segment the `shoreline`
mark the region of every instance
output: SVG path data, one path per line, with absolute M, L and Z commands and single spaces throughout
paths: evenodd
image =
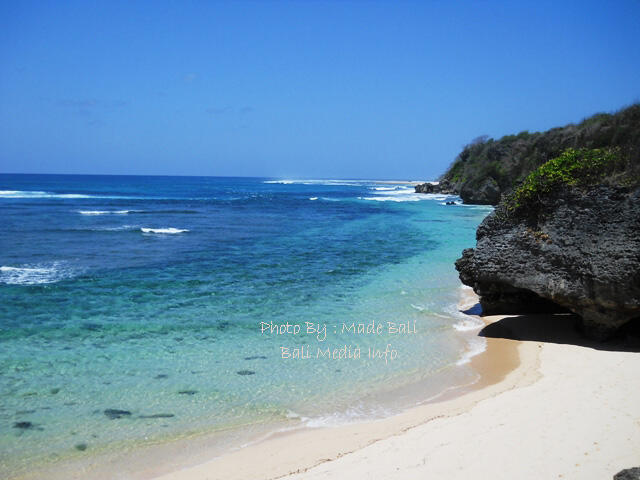
M 443 415 L 439 407 L 437 412 L 421 413 L 417 410 L 436 405 L 443 406 L 455 399 L 483 389 L 500 381 L 519 365 L 520 358 L 515 344 L 489 338 L 485 350 L 470 357 L 465 367 L 477 373 L 478 377 L 470 383 L 451 386 L 432 397 L 423 399 L 415 406 L 407 405 L 399 413 L 376 419 L 360 419 L 351 423 L 317 427 L 296 424 L 289 427 L 267 423 L 254 429 L 251 433 L 240 431 L 234 436 L 233 447 L 221 448 L 220 435 L 225 432 L 188 434 L 182 437 L 162 440 L 148 444 L 134 447 L 130 452 L 116 451 L 95 452 L 91 456 L 65 459 L 55 463 L 25 471 L 11 478 L 24 480 L 38 478 L 45 470 L 50 479 L 84 478 L 87 474 L 96 480 L 112 478 L 111 472 L 118 471 L 134 479 L 173 478 L 182 478 L 170 476 L 184 470 L 222 461 L 228 466 L 228 472 L 219 478 L 245 478 L 241 476 L 236 477 L 235 457 L 247 452 L 252 459 L 258 451 L 281 450 L 286 442 L 319 443 L 315 448 L 316 454 L 309 457 L 301 456 L 302 464 L 296 461 L 292 465 L 285 459 L 277 460 L 272 467 L 278 476 L 306 467 L 363 447 L 372 442 L 407 429 L 425 421 L 424 415 Z M 461 286 L 457 310 L 464 311 L 477 303 L 477 298 L 471 289 Z M 324 440 L 334 434 L 342 435 L 338 451 L 331 448 L 325 451 Z M 272 454 L 268 454 L 265 463 L 274 458 Z M 249 473 L 247 478 L 256 478 L 254 473 Z M 366 433 L 357 433 L 363 427 Z M 217 465 L 211 468 L 219 470 Z
M 317 428 L 303 427 L 269 434 L 240 448 L 215 455 L 205 437 L 187 438 L 142 448 L 125 456 L 115 456 L 109 461 L 93 458 L 47 474 L 47 478 L 91 478 L 96 480 L 112 478 L 115 470 L 119 477 L 143 480 L 199 480 L 203 479 L 262 480 L 281 478 L 292 480 L 375 477 L 399 479 L 452 477 L 463 479 L 475 474 L 483 478 L 609 478 L 619 470 L 634 466 L 640 456 L 640 385 L 636 373 L 640 365 L 639 349 L 628 351 L 600 348 L 573 337 L 571 317 L 561 315 L 523 317 L 495 316 L 481 318 L 493 335 L 486 335 L 486 350 L 470 359 L 471 367 L 480 374 L 480 379 L 472 384 L 448 390 L 425 403 L 389 417 L 338 426 Z M 548 338 L 550 325 L 557 325 L 559 329 Z M 463 289 L 463 296 L 473 300 L 472 291 Z M 40 478 L 34 474 L 19 478 Z
M 472 359 L 473 367 L 482 373 L 482 378 L 461 395 L 444 395 L 436 402 L 418 406 L 395 416 L 359 424 L 287 434 L 204 463 L 151 478 L 158 480 L 247 479 L 328 480 L 338 478 L 371 478 L 411 480 L 417 478 L 522 478 L 526 479 L 553 478 L 591 480 L 610 478 L 620 470 L 636 466 L 640 457 L 640 380 L 636 377 L 640 364 L 640 346 L 626 341 L 602 345 L 587 341 L 575 331 L 573 317 L 566 315 L 484 316 L 487 350 Z
M 226 479 L 231 480 L 288 478 L 358 452 L 379 442 L 403 435 L 438 418 L 455 417 L 467 411 L 480 402 L 506 391 L 534 383 L 537 378 L 539 346 L 502 339 L 488 338 L 486 350 L 470 359 L 471 366 L 479 375 L 479 379 L 473 383 L 448 389 L 422 404 L 409 408 L 398 414 L 385 418 L 331 427 L 313 428 L 308 427 L 285 432 L 278 432 L 261 441 L 204 462 L 162 474 L 140 477 L 141 479 L 168 480 Z M 460 305 L 462 310 L 475 296 L 472 291 L 464 289 Z M 504 316 L 486 317 L 485 324 L 500 320 Z

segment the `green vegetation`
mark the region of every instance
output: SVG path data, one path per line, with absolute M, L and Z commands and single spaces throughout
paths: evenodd
M 636 104 L 614 113 L 598 113 L 575 124 L 554 128 L 544 132 L 533 132 L 523 131 L 515 135 L 508 135 L 496 140 L 492 139 L 485 135 L 475 139 L 464 148 L 440 180 L 449 182 L 453 190 L 459 192 L 474 192 L 490 177 L 499 188 L 501 194 L 507 194 L 527 179 L 530 174 L 551 159 L 564 158 L 563 162 L 569 162 L 566 151 L 571 149 L 576 152 L 576 163 L 595 161 L 584 150 L 601 150 L 601 156 L 608 150 L 612 155 L 614 150 L 626 169 L 619 179 L 619 184 L 639 184 L 640 172 L 640 104 Z M 576 169 L 575 174 L 580 175 Z
M 619 148 L 607 149 L 573 149 L 569 148 L 559 156 L 545 163 L 529 175 L 520 186 L 516 188 L 506 200 L 506 205 L 509 210 L 534 207 L 540 200 L 542 196 L 546 196 L 555 189 L 565 186 L 578 187 L 585 187 L 602 183 L 625 165 L 620 156 Z

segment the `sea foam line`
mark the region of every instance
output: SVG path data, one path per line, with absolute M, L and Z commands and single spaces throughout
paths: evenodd
M 43 264 L 29 265 L 24 265 L 19 267 L 7 266 L 0 266 L 0 282 L 12 285 L 32 285 L 54 283 L 72 276 L 74 272 L 73 270 L 65 267 L 62 262 L 54 262 L 48 265 Z
M 140 229 L 143 233 L 160 234 L 176 234 L 188 232 L 190 231 L 187 229 L 180 229 L 171 227 L 167 228 L 153 228 L 141 227 Z
M 486 350 L 487 344 L 487 340 L 483 337 L 474 337 L 469 340 L 467 345 L 467 349 L 462 356 L 455 364 L 459 366 L 469 363 L 473 357 L 478 355 L 482 353 Z
M 78 214 L 79 213 L 83 215 L 92 215 L 90 216 L 99 215 L 108 215 L 112 214 L 121 215 L 132 213 L 141 213 L 141 211 L 131 210 L 104 211 L 100 210 L 78 210 Z
M 81 199 L 88 199 L 92 198 L 109 199 L 137 199 L 141 197 L 123 196 L 94 195 L 71 193 L 58 193 L 42 191 L 32 191 L 10 190 L 0 190 L 0 199 Z

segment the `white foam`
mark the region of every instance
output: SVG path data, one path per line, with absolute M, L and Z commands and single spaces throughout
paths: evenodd
M 28 191 L 6 190 L 0 190 L 0 198 L 42 198 L 52 195 L 43 191 Z
M 318 200 L 318 197 L 309 197 L 309 200 L 313 201 Z
M 143 233 L 164 234 L 176 234 L 188 232 L 190 231 L 187 229 L 179 229 L 171 227 L 167 228 L 151 228 L 141 227 L 140 229 Z
M 0 266 L 0 282 L 7 284 L 20 285 L 30 285 L 54 283 L 63 279 L 71 276 L 73 272 L 69 269 L 64 267 L 63 262 L 54 262 L 50 264 L 25 265 L 20 267 L 6 266 Z
M 361 200 L 374 201 L 383 202 L 387 201 L 398 202 L 413 202 L 422 200 L 416 197 L 411 197 L 407 195 L 403 197 L 357 197 Z
M 418 305 L 412 304 L 410 304 L 411 307 L 419 311 L 424 311 L 425 309 L 426 308 Z
M 470 331 L 477 330 L 481 329 L 484 325 L 483 321 L 473 317 L 469 317 L 461 320 L 452 326 L 458 331 Z
M 75 199 L 98 198 L 118 199 L 125 198 L 129 198 L 131 197 L 109 196 L 100 196 L 83 194 L 69 193 L 57 193 L 42 191 L 30 191 L 8 190 L 0 190 L 0 198 L 15 199 L 40 199 L 44 198 L 59 199 Z
M 458 331 L 463 332 L 479 330 L 484 327 L 484 323 L 479 317 L 467 315 L 460 311 L 460 305 L 449 305 L 442 310 L 448 317 L 458 321 L 452 327 Z M 471 308 L 471 304 L 470 306 L 466 308 Z
M 390 187 L 373 187 L 373 190 L 376 196 L 358 197 L 359 199 L 363 200 L 383 202 L 387 201 L 398 202 L 414 202 L 428 200 L 433 200 L 441 202 L 448 201 L 455 201 L 459 200 L 459 197 L 445 194 L 430 194 L 416 193 L 413 186 L 401 185 Z
M 464 207 L 473 210 L 480 210 L 490 212 L 494 210 L 496 206 L 489 205 L 485 205 L 465 204 L 461 202 L 459 204 Z
M 136 212 L 135 211 L 127 210 L 107 211 L 95 210 L 80 210 L 77 212 L 83 215 L 108 215 L 112 214 L 121 215 L 132 213 Z
M 262 183 L 271 184 L 283 184 L 287 185 L 291 184 L 302 185 L 312 185 L 335 186 L 364 186 L 376 182 L 369 180 L 346 180 L 334 179 L 330 180 L 326 179 L 284 179 L 280 180 L 271 180 L 265 181 Z
M 290 419 L 294 419 L 307 420 L 308 418 L 301 415 L 289 409 L 285 415 L 286 418 Z
M 94 231 L 121 231 L 136 230 L 140 229 L 139 225 L 120 225 L 122 226 L 110 227 L 97 227 L 90 230 Z
M 306 427 L 313 428 L 333 427 L 367 421 L 373 418 L 384 418 L 398 412 L 380 407 L 367 407 L 362 405 L 358 406 L 351 406 L 348 410 L 310 418 L 301 417 Z
M 473 337 L 469 340 L 467 350 L 463 354 L 461 358 L 456 362 L 456 365 L 463 365 L 469 363 L 473 357 L 478 355 L 482 353 L 486 350 L 487 343 L 485 337 Z
M 83 194 L 77 194 L 65 193 L 65 194 L 40 191 L 0 191 L 0 198 L 61 198 L 68 199 L 87 198 L 91 198 L 91 196 Z

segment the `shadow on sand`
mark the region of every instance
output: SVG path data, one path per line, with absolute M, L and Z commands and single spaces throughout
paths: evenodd
M 530 341 L 572 345 L 607 351 L 616 351 L 640 353 L 640 336 L 635 324 L 633 329 L 629 328 L 625 329 L 616 337 L 604 342 L 594 341 L 584 336 L 580 330 L 580 317 L 573 314 L 531 314 L 525 315 L 509 316 L 488 325 L 479 332 L 479 336 L 493 338 L 499 338 L 523 341 Z M 462 313 L 478 315 L 481 310 L 479 304 Z

